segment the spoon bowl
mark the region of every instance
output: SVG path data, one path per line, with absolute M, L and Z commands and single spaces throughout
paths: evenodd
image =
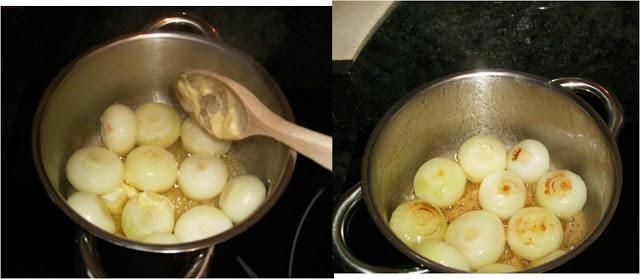
M 270 110 L 247 88 L 227 76 L 208 70 L 188 70 L 181 74 L 176 82 L 175 93 L 183 108 L 207 131 L 218 138 L 230 140 L 239 140 L 250 136 L 259 135 L 271 137 L 289 146 L 329 170 L 332 170 L 332 139 L 328 136 L 297 125 L 284 119 Z

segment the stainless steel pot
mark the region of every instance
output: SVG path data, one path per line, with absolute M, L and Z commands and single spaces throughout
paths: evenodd
M 572 170 L 583 177 L 588 189 L 588 197 L 585 205 L 586 233 L 583 242 L 577 247 L 558 259 L 526 271 L 541 272 L 550 270 L 574 258 L 598 238 L 609 222 L 618 203 L 622 182 L 622 168 L 616 140 L 623 121 L 623 113 L 620 103 L 611 92 L 596 83 L 577 78 L 565 78 L 550 80 L 524 73 L 499 70 L 480 70 L 452 75 L 427 84 L 401 99 L 383 116 L 373 131 L 366 146 L 361 172 L 362 181 L 344 195 L 334 211 L 332 233 L 335 254 L 348 270 L 363 272 L 425 272 L 430 271 L 453 272 L 457 271 L 420 256 L 402 243 L 388 227 L 389 217 L 397 205 L 413 196 L 412 178 L 420 165 L 429 158 L 440 156 L 452 156 L 464 140 L 477 134 L 488 134 L 497 137 L 508 147 L 520 140 L 530 138 L 540 140 L 548 147 L 553 165 L 557 168 Z M 369 213 L 382 234 L 399 250 L 415 262 L 403 267 L 385 267 L 368 265 L 355 257 L 349 250 L 344 240 L 345 224 L 356 204 L 363 196 Z M 605 105 L 608 117 L 607 123 L 583 100 L 575 93 L 588 93 L 596 95 Z
M 218 235 L 193 242 L 168 245 L 161 245 L 138 242 L 103 231 L 85 220 L 67 205 L 65 200 L 71 188 L 65 176 L 66 161 L 74 151 L 99 137 L 99 117 L 108 106 L 117 102 L 134 108 L 143 103 L 151 101 L 169 103 L 181 112 L 181 108 L 172 91 L 173 84 L 179 73 L 189 68 L 200 68 L 219 72 L 241 83 L 250 90 L 270 109 L 289 121 L 293 121 L 293 115 L 288 102 L 276 83 L 262 67 L 245 54 L 222 42 L 214 28 L 202 20 L 186 15 L 158 20 L 137 33 L 105 43 L 85 53 L 65 67 L 51 83 L 42 97 L 34 119 L 32 137 L 33 159 L 45 189 L 54 203 L 77 224 L 94 236 L 120 246 L 148 252 L 173 253 L 192 251 L 210 247 L 231 238 L 247 229 L 259 220 L 277 201 L 285 189 L 294 169 L 296 152 L 280 143 L 267 137 L 252 137 L 232 144 L 239 155 L 238 159 L 248 172 L 259 177 L 268 187 L 266 202 L 247 220 Z M 162 31 L 168 27 L 186 26 L 196 30 L 198 34 Z

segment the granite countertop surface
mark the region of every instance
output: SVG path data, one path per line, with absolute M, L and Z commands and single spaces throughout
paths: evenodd
M 625 125 L 618 141 L 625 173 L 622 196 L 613 220 L 602 236 L 581 255 L 556 271 L 567 272 L 638 272 L 638 250 L 632 251 L 630 256 L 603 254 L 622 247 L 638 248 L 638 182 L 637 178 L 638 146 L 638 2 L 402 2 L 380 27 L 350 67 L 334 67 L 333 79 L 334 191 L 333 202 L 337 201 L 344 192 L 360 180 L 361 161 L 366 142 L 373 128 L 380 118 L 397 100 L 417 87 L 444 76 L 473 69 L 507 69 L 529 73 L 550 79 L 569 76 L 585 78 L 604 85 L 620 99 L 625 112 Z M 359 240 L 354 236 L 354 253 L 374 263 L 383 263 L 385 259 L 409 261 L 393 249 L 357 248 L 373 241 L 389 243 L 379 234 Z M 377 230 L 370 220 L 358 220 L 364 227 L 355 226 L 354 233 Z M 587 99 L 598 112 L 604 111 L 596 99 Z M 369 218 L 365 209 L 354 218 Z M 375 257 L 376 254 L 393 254 L 388 257 Z M 340 265 L 334 265 L 335 271 L 341 271 Z

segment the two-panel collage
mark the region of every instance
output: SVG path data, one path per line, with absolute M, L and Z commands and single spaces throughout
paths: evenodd
M 318 6 L 74 6 L 54 7 L 9 5 L 1 7 L 1 100 L 2 106 L 1 277 L 166 277 L 369 278 L 369 273 L 425 278 L 444 273 L 639 273 L 638 109 L 639 81 L 639 1 L 630 2 L 355 2 L 337 1 Z

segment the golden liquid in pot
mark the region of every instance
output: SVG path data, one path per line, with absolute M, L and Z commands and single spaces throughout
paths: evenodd
M 464 193 L 454 204 L 442 210 L 442 212 L 446 218 L 449 225 L 457 218 L 467 212 L 475 210 L 481 210 L 479 199 L 479 193 L 480 183 L 475 183 L 467 180 Z M 563 240 L 560 249 L 567 251 L 574 249 L 583 241 L 586 233 L 586 224 L 583 208 L 576 215 L 565 220 L 560 218 L 563 228 Z M 531 261 L 519 257 L 510 249 L 509 245 L 505 241 L 505 247 L 501 257 L 495 262 L 500 263 L 509 264 L 521 270 L 529 268 Z M 527 192 L 526 202 L 524 207 L 539 206 L 535 199 L 535 184 L 525 184 Z M 444 154 L 438 157 L 451 158 L 458 163 L 457 153 L 453 154 Z M 505 231 L 506 231 L 509 219 L 502 221 Z M 555 166 L 551 165 L 549 171 L 555 170 Z M 414 193 L 414 199 L 417 199 Z
M 442 210 L 449 224 L 454 220 L 463 214 L 469 211 L 482 209 L 479 202 L 479 192 L 480 184 L 467 181 L 463 196 L 448 208 Z M 565 250 L 571 250 L 578 246 L 583 240 L 585 233 L 585 225 L 584 212 L 581 210 L 577 215 L 566 220 L 560 219 L 563 226 L 563 240 L 560 249 Z M 497 263 L 509 264 L 519 269 L 523 270 L 528 268 L 530 261 L 519 257 L 512 251 L 507 243 L 505 243 L 505 248 Z M 535 184 L 525 184 L 527 191 L 527 197 L 525 207 L 535 206 L 539 206 L 535 200 L 534 196 L 535 190 Z M 508 220 L 502 220 L 505 230 L 507 227 Z
M 196 201 L 187 197 L 181 192 L 177 183 L 177 181 L 171 189 L 164 193 L 158 193 L 170 199 L 175 209 L 175 219 L 177 220 L 184 212 L 193 207 L 200 205 L 207 205 L 219 208 L 218 202 L 220 194 L 210 200 L 200 201 Z M 239 161 L 238 156 L 232 146 L 226 153 L 225 153 L 220 156 L 226 166 L 229 179 L 233 178 L 233 177 L 246 174 L 245 169 Z M 166 149 L 173 154 L 179 164 L 192 154 L 187 153 L 182 145 L 180 140 L 179 140 L 171 146 Z M 121 226 L 121 214 L 113 215 L 116 227 L 116 231 L 114 233 L 120 236 L 125 237 L 124 233 Z M 127 157 L 120 158 L 124 161 Z

